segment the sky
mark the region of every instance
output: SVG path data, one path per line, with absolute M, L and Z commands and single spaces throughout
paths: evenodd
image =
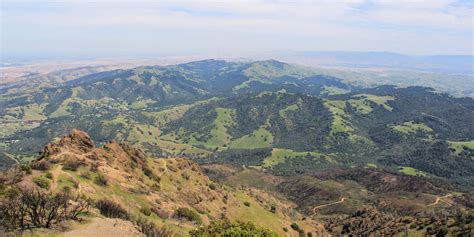
M 3 59 L 11 57 L 128 57 L 184 56 L 195 55 L 203 56 L 242 57 L 281 51 L 380 51 L 416 55 L 473 55 L 474 3 L 469 0 L 393 0 L 375 1 L 371 0 L 265 1 L 240 1 L 235 0 L 219 1 L 167 1 L 145 0 L 124 1 L 114 0 L 73 0 L 51 1 L 0 0 L 1 4 L 0 18 L 1 22 L 1 55 Z

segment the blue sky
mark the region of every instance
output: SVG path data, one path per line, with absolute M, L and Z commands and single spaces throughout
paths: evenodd
M 44 1 L 1 0 L 1 48 L 2 58 L 13 56 L 29 57 L 48 56 L 83 57 L 123 57 L 184 56 L 190 55 L 234 57 L 246 57 L 276 51 L 298 50 L 325 51 L 386 51 L 417 55 L 450 54 L 473 54 L 473 1 L 397 0 L 373 1 L 369 0 L 271 1 L 157 1 L 78 0 Z

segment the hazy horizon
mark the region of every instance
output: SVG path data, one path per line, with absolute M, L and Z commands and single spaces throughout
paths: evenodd
M 301 1 L 294 3 L 279 1 L 231 1 L 227 2 L 213 1 L 136 1 L 132 2 L 103 0 L 94 2 L 70 0 L 60 1 L 23 1 L 1 0 L 1 60 L 12 58 L 93 58 L 116 57 L 138 58 L 184 56 L 217 57 L 254 57 L 284 51 L 390 52 L 408 55 L 472 55 L 473 4 L 469 1 L 364 1 Z

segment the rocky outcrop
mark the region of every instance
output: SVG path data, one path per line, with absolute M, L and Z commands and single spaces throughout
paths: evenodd
M 44 147 L 41 153 L 40 158 L 48 157 L 64 152 L 79 153 L 86 153 L 91 151 L 95 148 L 95 144 L 87 133 L 83 131 L 77 129 L 73 129 L 69 135 L 64 136 L 58 141 L 49 144 Z
M 132 169 L 138 166 L 141 167 L 147 167 L 146 156 L 144 152 L 140 149 L 133 146 L 126 142 L 109 141 L 102 147 L 98 148 L 93 151 L 91 155 L 94 159 L 99 160 L 103 160 L 107 161 L 111 165 L 121 166 L 128 169 Z
M 109 141 L 104 146 L 96 147 L 94 142 L 89 135 L 85 132 L 74 128 L 69 135 L 64 136 L 59 140 L 49 144 L 44 147 L 39 158 L 32 165 L 39 166 L 38 164 L 46 162 L 57 163 L 61 163 L 65 166 L 72 165 L 72 166 L 77 165 L 93 164 L 97 166 L 104 165 L 117 167 L 121 167 L 126 170 L 130 170 L 138 167 L 142 169 L 148 167 L 145 153 L 140 149 L 133 146 L 126 142 Z

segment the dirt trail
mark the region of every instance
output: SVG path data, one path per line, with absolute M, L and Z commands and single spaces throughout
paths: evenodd
M 313 215 L 316 215 L 316 210 L 322 208 L 333 205 L 345 202 L 348 198 L 343 197 L 340 201 L 337 201 L 332 203 L 316 206 L 312 209 L 313 213 Z
M 160 177 L 166 173 L 168 171 L 167 164 L 166 160 L 162 160 L 164 161 L 164 170 L 165 168 L 164 172 L 159 175 L 159 177 Z
M 53 181 L 51 186 L 51 190 L 55 190 L 57 188 L 58 184 L 58 179 L 62 171 L 62 165 L 58 165 L 53 171 L 52 169 Z
M 63 166 L 59 164 L 55 169 L 51 171 L 51 172 L 53 176 L 52 184 L 51 185 L 50 190 L 55 191 L 58 185 L 58 181 L 59 177 L 61 174 L 65 174 L 73 180 L 75 180 L 75 178 L 70 174 L 66 172 L 62 171 Z M 78 194 L 82 192 L 82 188 L 80 184 L 78 184 L 77 190 Z
M 439 197 L 436 197 L 436 198 L 435 202 L 432 203 L 427 206 L 433 206 L 439 204 L 441 202 L 442 202 L 451 206 L 453 205 L 452 203 L 445 200 L 443 199 L 445 198 L 447 198 L 453 195 L 451 194 L 447 194 L 447 195 Z
M 65 174 L 69 176 L 72 180 L 75 180 L 75 178 L 71 175 L 68 173 L 62 171 L 62 167 L 64 167 L 60 164 L 51 172 L 53 176 L 52 184 L 50 188 L 50 190 L 54 190 L 57 188 L 58 184 L 58 179 L 60 175 L 64 173 Z M 75 156 L 79 158 L 84 159 L 88 153 L 82 154 L 79 155 L 70 151 L 69 147 L 66 147 L 66 150 L 56 155 L 57 156 L 67 155 L 71 156 Z M 82 190 L 81 186 L 79 183 L 77 190 L 79 192 L 83 191 Z
M 98 236 L 103 237 L 130 237 L 143 236 L 131 222 L 126 221 L 118 219 L 102 218 L 94 218 L 91 223 L 80 227 L 71 231 L 65 232 L 63 236 L 68 237 Z

